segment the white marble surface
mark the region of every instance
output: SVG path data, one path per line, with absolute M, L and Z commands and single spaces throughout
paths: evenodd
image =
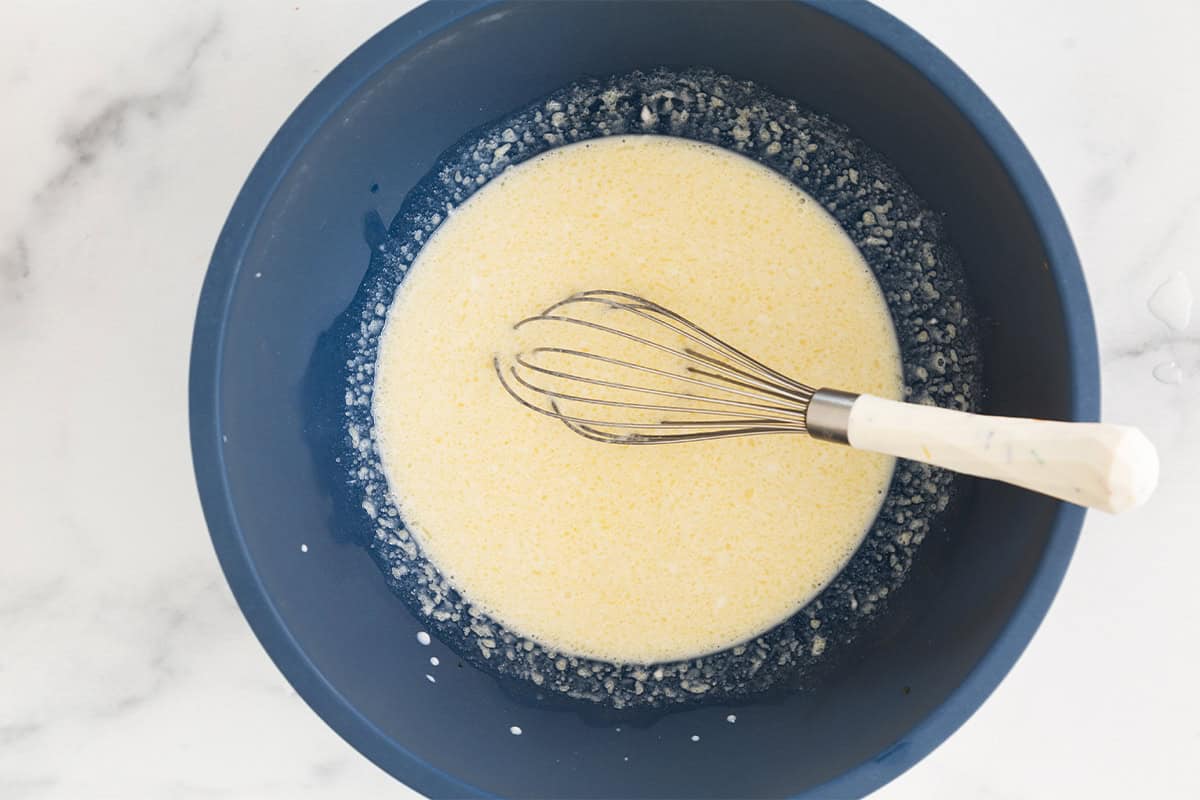
M 193 487 L 186 430 L 186 371 L 194 306 L 210 250 L 235 193 L 267 139 L 300 99 L 342 56 L 409 5 L 395 0 L 320 2 L 6 0 L 0 6 L 0 618 L 0 798 L 390 798 L 414 796 L 350 749 L 293 694 L 252 637 L 218 571 Z M 1148 299 L 1171 276 L 1200 290 L 1200 99 L 1194 31 L 1200 28 L 1200 5 L 1166 0 L 1137 4 L 1072 0 L 945 3 L 932 0 L 888 0 L 884 5 L 940 45 L 979 82 L 1019 130 L 1055 188 L 1078 242 L 1096 305 L 1103 353 L 1106 419 L 1141 424 L 1162 449 L 1163 486 L 1147 508 L 1122 518 L 1091 516 L 1061 593 L 1030 650 L 983 709 L 933 755 L 876 795 L 879 799 L 1200 797 L 1200 692 L 1196 692 L 1200 491 L 1200 320 L 1174 331 L 1149 312 Z

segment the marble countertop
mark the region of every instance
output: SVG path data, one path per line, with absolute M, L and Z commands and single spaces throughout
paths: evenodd
M 246 3 L 236 0 L 84 2 L 8 0 L 0 7 L 0 92 L 4 137 L 0 164 L 0 798 L 416 798 L 346 745 L 294 694 L 252 636 L 218 570 L 194 489 L 187 436 L 186 379 L 194 309 L 207 260 L 233 196 L 269 137 L 311 87 L 350 50 L 409 6 L 409 0 Z M 1200 95 L 1195 74 L 1200 5 L 1163 0 L 1140 7 L 1075 0 L 945 3 L 932 0 L 888 0 L 882 4 L 938 44 L 983 87 L 1022 135 L 1057 193 L 1077 241 L 1095 302 L 1103 365 L 1105 419 L 1140 424 L 1161 449 L 1163 483 L 1149 506 L 1122 518 L 1091 514 L 1062 590 L 1031 647 L 989 701 L 937 752 L 875 795 L 880 799 L 1200 797 L 1200 696 L 1194 678 L 1200 662 L 1200 595 L 1193 586 L 1200 557 L 1200 320 L 1189 320 L 1187 299 L 1200 287 Z

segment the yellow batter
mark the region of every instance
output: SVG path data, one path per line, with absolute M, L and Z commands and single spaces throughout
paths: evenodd
M 452 213 L 425 245 L 398 292 L 382 336 L 373 406 L 384 466 L 404 517 L 425 553 L 471 603 L 517 632 L 557 651 L 622 663 L 647 663 L 685 658 L 720 650 L 765 631 L 805 605 L 846 563 L 875 517 L 892 472 L 893 459 L 789 435 L 641 447 L 594 443 L 517 404 L 498 383 L 491 361 L 515 322 L 577 291 L 602 288 L 634 292 L 678 311 L 766 363 L 807 383 L 899 398 L 902 388 L 897 344 L 880 290 L 853 244 L 817 203 L 785 180 L 747 158 L 709 145 L 667 137 L 626 136 L 561 147 L 505 172 Z

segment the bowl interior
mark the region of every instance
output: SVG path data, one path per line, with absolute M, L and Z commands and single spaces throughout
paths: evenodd
M 305 699 L 359 749 L 412 786 L 436 795 L 771 797 L 794 795 L 837 778 L 839 794 L 868 792 L 920 758 L 982 702 L 1028 640 L 1060 579 L 1082 516 L 1078 510 L 997 483 L 972 482 L 945 529 L 931 533 L 888 613 L 800 688 L 743 706 L 607 716 L 550 708 L 466 665 L 440 644 L 419 644 L 420 623 L 389 590 L 367 552 L 340 536 L 344 486 L 323 473 L 311 454 L 309 370 L 325 333 L 350 303 L 369 263 L 364 221 L 374 211 L 387 221 L 441 153 L 464 133 L 579 77 L 659 66 L 705 66 L 753 81 L 842 121 L 894 164 L 933 208 L 944 212 L 980 317 L 986 412 L 1055 418 L 1095 415 L 1094 341 L 1077 264 L 1058 214 L 1030 162 L 997 114 L 990 132 L 945 93 L 978 94 L 952 66 L 898 22 L 859 4 L 628 3 L 542 3 L 421 9 L 375 37 L 313 93 L 273 143 L 240 197 L 215 253 L 198 318 L 192 377 L 193 438 L 201 492 L 222 564 L 257 634 Z M 1031 175 L 1022 186 L 993 147 L 998 136 Z M 944 70 L 937 85 L 902 55 L 930 53 L 925 71 Z

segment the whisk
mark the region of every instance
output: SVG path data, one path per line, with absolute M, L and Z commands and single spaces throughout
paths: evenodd
M 675 312 L 642 297 L 620 291 L 596 290 L 576 293 L 513 326 L 535 344 L 494 360 L 495 371 L 507 392 L 525 407 L 558 420 L 578 435 L 600 442 L 624 445 L 669 444 L 769 434 L 805 434 L 819 440 L 927 463 L 962 473 L 1002 481 L 1070 502 L 1116 513 L 1139 506 L 1150 496 L 1157 482 L 1158 462 L 1154 445 L 1136 428 L 1100 423 L 1076 423 L 981 415 L 828 388 L 813 388 L 767 366 Z

